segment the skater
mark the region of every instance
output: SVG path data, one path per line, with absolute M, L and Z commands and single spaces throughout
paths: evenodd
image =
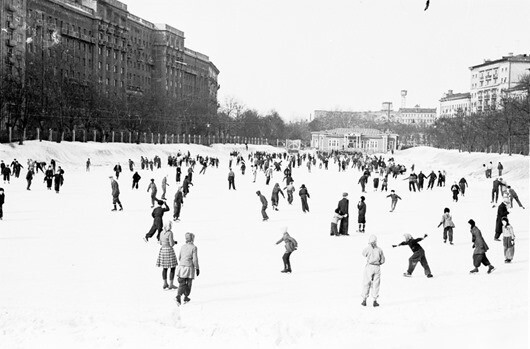
M 163 233 L 161 234 L 160 241 L 161 246 L 157 260 L 156 267 L 163 267 L 162 274 L 164 283 L 163 285 L 163 289 L 168 289 L 170 290 L 178 288 L 174 284 L 175 271 L 177 264 L 177 259 L 173 247 L 177 243 L 174 239 L 172 230 L 172 225 L 171 221 L 167 221 L 164 225 L 163 229 Z M 167 279 L 167 273 L 169 268 L 170 270 L 169 285 Z
M 4 189 L 2 188 L 0 188 L 0 220 L 3 220 L 3 205 L 5 202 L 5 196 Z
M 180 186 L 177 191 L 175 195 L 174 202 L 174 216 L 173 214 L 174 221 L 180 221 L 179 217 L 180 215 L 181 208 L 183 204 L 183 197 L 182 186 Z
M 151 191 L 151 201 L 152 205 L 151 208 L 153 208 L 157 199 L 156 196 L 157 192 L 157 188 L 155 182 L 154 184 L 154 179 L 151 179 L 151 181 L 147 189 L 147 192 Z
M 497 167 L 498 171 L 498 175 L 499 177 L 502 176 L 503 168 L 503 164 L 502 166 L 501 162 L 498 162 L 498 166 Z
M 154 209 L 152 213 L 153 221 L 153 225 L 145 236 L 144 239 L 145 242 L 148 242 L 149 237 L 150 239 L 157 231 L 157 240 L 160 240 L 160 234 L 163 228 L 163 223 L 162 218 L 165 212 L 169 211 L 169 208 L 166 202 L 161 200 L 157 200 L 158 206 Z
M 122 171 L 121 165 L 118 163 L 119 164 L 115 165 L 113 170 L 114 170 L 116 177 L 116 179 L 119 179 L 119 175 Z
M 381 272 L 380 270 L 380 266 L 385 263 L 385 258 L 382 249 L 377 246 L 377 239 L 375 235 L 370 235 L 368 246 L 362 251 L 362 255 L 366 258 L 366 263 L 364 273 L 362 296 L 363 300 L 361 304 L 362 306 L 366 306 L 366 301 L 369 295 L 370 289 L 372 290 L 373 306 L 375 307 L 379 306 L 377 301 L 379 294 Z
M 459 182 L 460 192 L 462 196 L 465 196 L 465 192 L 467 186 L 468 188 L 468 184 L 465 178 L 463 177 L 462 177 Z
M 375 176 L 374 175 L 373 182 L 374 191 L 375 193 L 378 189 L 379 185 L 379 181 L 380 181 L 379 177 Z
M 167 182 L 167 176 L 168 175 L 164 176 L 161 183 L 162 193 L 161 199 L 164 200 L 166 200 L 165 194 L 166 195 L 167 186 L 169 186 L 169 184 Z
M 271 179 L 273 174 L 273 169 L 272 165 L 265 170 L 266 180 L 266 185 L 269 185 Z
M 128 159 L 128 163 L 130 171 L 132 172 L 134 169 L 134 162 L 130 159 Z
M 186 197 L 189 192 L 189 188 L 190 184 L 192 187 L 193 185 L 189 179 L 189 177 L 187 176 L 185 176 L 182 187 L 183 189 L 183 196 Z
M 343 198 L 338 202 L 338 206 L 337 209 L 343 217 L 341 218 L 340 223 L 338 234 L 339 235 L 349 235 L 348 231 L 349 227 L 349 201 L 347 198 L 349 193 L 345 192 L 342 194 Z
M 309 212 L 309 208 L 308 206 L 307 199 L 311 197 L 310 196 L 304 184 L 303 183 L 300 189 L 299 194 L 299 195 L 301 198 L 302 205 L 302 209 L 304 213 Z
M 455 181 L 453 185 L 452 185 L 450 189 L 452 192 L 453 196 L 452 198 L 454 202 L 458 202 L 458 195 L 460 191 L 460 188 L 456 181 Z
M 382 182 L 381 191 L 387 191 L 388 187 L 388 175 L 385 175 L 383 178 Z
M 139 172 L 135 172 L 132 178 L 133 180 L 132 185 L 132 189 L 138 189 L 139 185 L 139 181 L 141 178 L 141 176 L 137 173 Z
M 26 176 L 27 184 L 27 190 L 32 190 L 30 189 L 32 182 L 32 180 L 34 175 L 32 170 L 30 169 L 29 168 Z
M 392 247 L 402 246 L 407 245 L 412 249 L 413 255 L 409 259 L 409 266 L 407 272 L 403 276 L 410 277 L 419 261 L 424 269 L 425 274 L 428 278 L 432 278 L 433 276 L 425 256 L 425 252 L 423 248 L 418 243 L 428 236 L 426 233 L 423 238 L 413 239 L 410 234 L 404 234 L 405 241 L 404 241 L 397 245 L 392 245 Z
M 508 201 L 509 203 L 508 199 L 505 199 L 499 206 L 497 212 L 496 223 L 494 240 L 496 241 L 500 241 L 499 237 L 501 236 L 502 232 L 502 218 L 507 217 L 509 213 L 507 207 Z
M 2 172 L 4 184 L 8 183 L 9 185 L 10 181 L 11 170 L 9 166 L 5 166 L 2 170 Z
M 365 197 L 361 195 L 360 200 L 361 201 L 357 204 L 358 212 L 358 218 L 359 230 L 356 232 L 360 232 L 364 233 L 365 231 L 366 219 L 365 217 L 367 208 L 365 202 Z
M 478 273 L 478 267 L 482 264 L 489 267 L 487 273 L 490 274 L 495 268 L 489 261 L 486 254 L 489 248 L 484 239 L 480 231 L 476 225 L 474 220 L 470 219 L 468 222 L 471 227 L 472 241 L 474 250 L 473 255 L 473 261 L 474 269 L 471 270 L 470 273 Z
M 289 205 L 292 205 L 293 199 L 293 194 L 295 190 L 295 188 L 292 181 L 283 189 L 286 191 L 287 195 L 287 200 Z
M 390 212 L 393 212 L 397 204 L 397 201 L 402 199 L 401 198 L 401 197 L 396 194 L 394 190 L 391 190 L 391 194 L 387 196 L 387 198 L 390 197 L 391 199 L 391 208 Z
M 253 183 L 257 182 L 256 181 L 257 173 L 257 166 L 252 165 L 251 167 L 252 167 Z
M 178 184 L 181 180 L 181 171 L 182 173 L 181 167 L 177 165 L 176 172 L 176 181 Z
M 424 186 L 424 181 L 427 177 L 421 170 L 420 173 L 418 175 L 418 191 L 419 191 L 423 190 Z
M 109 176 L 111 182 L 111 186 L 112 192 L 111 192 L 113 199 L 113 207 L 112 211 L 116 211 L 117 209 L 116 204 L 118 204 L 121 212 L 123 209 L 122 205 L 119 199 L 119 196 L 120 194 L 118 182 L 111 176 Z
M 434 171 L 430 171 L 432 172 L 426 177 L 430 179 L 429 180 L 428 184 L 427 189 L 431 189 L 432 191 L 435 181 L 437 178 L 436 173 L 435 175 Z
M 361 185 L 362 193 L 366 193 L 365 188 L 366 184 L 368 181 L 368 176 L 365 174 L 363 174 L 360 178 L 358 182 L 358 184 L 360 184 Z
M 521 203 L 518 197 L 518 195 L 513 188 L 510 187 L 512 186 L 507 186 L 508 190 L 510 202 L 510 208 L 513 208 L 513 200 L 517 200 L 516 201 L 520 208 L 526 209 L 525 208 Z
M 229 170 L 228 178 L 229 190 L 232 189 L 236 190 L 235 185 L 235 174 L 231 167 Z
M 184 295 L 183 303 L 187 303 L 191 300 L 189 296 L 191 292 L 192 284 L 193 279 L 200 274 L 198 258 L 198 250 L 194 243 L 195 234 L 188 232 L 185 235 L 186 244 L 181 247 L 178 260 L 177 276 L 179 284 L 178 291 L 176 298 L 177 305 L 181 306 L 181 296 Z
M 256 191 L 257 196 L 259 197 L 262 205 L 261 212 L 263 219 L 263 221 L 267 221 L 269 218 L 266 212 L 266 211 L 268 204 L 267 200 L 266 200 L 265 196 L 262 195 L 260 191 Z
M 53 175 L 54 181 L 54 188 L 56 192 L 58 194 L 63 183 L 63 177 L 61 171 L 59 171 Z
M 336 208 L 331 222 L 330 236 L 339 236 L 341 235 L 338 230 L 337 225 L 338 227 L 338 221 L 342 219 L 347 218 L 347 214 L 343 214 L 340 210 L 339 208 Z M 346 233 L 342 235 L 350 235 Z
M 404 179 L 405 180 L 409 179 L 407 180 L 409 181 L 408 185 L 409 191 L 413 191 L 416 192 L 416 186 L 418 179 L 417 175 L 415 173 L 411 173 L 409 177 Z
M 287 227 L 285 227 L 281 230 L 283 231 L 283 236 L 280 240 L 276 242 L 276 245 L 280 244 L 281 242 L 285 242 L 285 247 L 286 251 L 283 256 L 282 258 L 284 265 L 284 269 L 280 272 L 285 273 L 290 273 L 293 271 L 292 270 L 290 262 L 290 256 L 296 249 L 297 251 L 297 241 L 289 235 Z
M 502 181 L 502 178 L 498 178 L 493 181 L 492 188 L 492 193 L 491 191 L 492 196 L 491 203 L 497 203 L 498 201 L 500 186 L 504 185 Z
M 448 238 L 451 245 L 453 245 L 453 229 L 455 226 L 452 220 L 452 217 L 450 213 L 450 209 L 449 208 L 445 208 L 440 222 L 438 226 L 438 228 L 443 225 L 443 235 L 444 243 L 446 243 Z
M 91 162 L 89 157 L 86 162 L 86 172 L 90 172 L 90 168 Z
M 514 256 L 514 245 L 515 237 L 513 229 L 513 227 L 511 226 L 507 217 L 503 217 L 505 218 L 502 218 L 503 226 L 503 240 L 505 260 L 505 263 L 511 263 L 512 260 Z
M 53 181 L 53 175 L 54 177 L 53 171 L 51 168 L 51 166 L 49 166 L 47 170 L 45 172 L 45 176 L 44 181 L 45 181 L 47 185 L 47 189 L 50 190 L 51 190 L 52 185 Z
M 283 192 L 280 188 L 279 183 L 275 183 L 274 187 L 273 188 L 271 198 L 272 209 L 278 211 L 279 195 L 280 193 L 284 199 L 285 197 L 285 196 Z

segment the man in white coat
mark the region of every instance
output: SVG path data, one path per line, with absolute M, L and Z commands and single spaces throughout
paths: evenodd
M 385 263 L 385 258 L 382 249 L 377 246 L 377 239 L 375 235 L 371 235 L 369 238 L 369 245 L 363 250 L 362 254 L 366 259 L 367 262 L 365 267 L 363 285 L 362 296 L 363 300 L 362 305 L 366 307 L 366 299 L 368 298 L 371 288 L 372 292 L 372 296 L 374 300 L 373 305 L 375 307 L 379 306 L 377 301 L 379 294 L 381 272 L 380 271 L 380 266 Z

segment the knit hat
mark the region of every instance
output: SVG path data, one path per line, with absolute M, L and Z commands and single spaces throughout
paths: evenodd
M 411 234 L 405 233 L 407 234 L 404 234 L 405 241 L 407 242 L 412 239 L 412 238 Z
M 377 238 L 376 236 L 372 234 L 371 236 L 370 234 L 369 240 L 369 244 L 376 244 L 377 242 Z
M 283 233 L 287 233 L 288 232 L 288 228 L 289 227 L 285 226 L 281 228 L 281 232 Z
M 343 192 L 342 196 L 345 197 L 349 196 L 348 195 L 348 193 L 347 192 Z

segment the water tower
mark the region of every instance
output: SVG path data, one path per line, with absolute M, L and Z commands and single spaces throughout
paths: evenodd
M 406 102 L 407 90 L 401 90 L 401 108 L 406 108 Z

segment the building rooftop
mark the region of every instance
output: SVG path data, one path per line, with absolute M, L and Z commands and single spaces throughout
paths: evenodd
M 413 108 L 400 108 L 398 112 L 401 113 L 436 113 L 436 108 L 425 108 L 415 107 Z
M 311 132 L 314 133 L 318 133 L 330 135 L 339 135 L 358 134 L 369 135 L 373 136 L 382 134 L 381 130 L 366 128 L 337 128 L 335 129 L 318 131 L 316 132 Z
M 530 63 L 530 56 L 527 54 L 521 54 L 517 55 L 513 55 L 503 56 L 502 58 L 495 60 L 485 60 L 484 63 L 473 66 L 472 66 L 468 69 L 472 70 L 476 68 L 482 67 L 502 62 L 517 62 Z
M 466 92 L 467 93 L 455 93 L 447 94 L 439 100 L 442 102 L 454 100 L 466 99 L 470 99 L 471 96 L 470 93 Z

